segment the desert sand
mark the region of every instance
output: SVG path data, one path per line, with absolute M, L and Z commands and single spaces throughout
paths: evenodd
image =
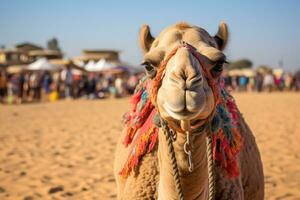
M 55 199 L 116 199 L 116 188 L 113 175 L 113 163 L 114 151 L 117 139 L 121 133 L 123 126 L 121 122 L 122 114 L 129 108 L 129 98 L 117 100 L 110 99 L 93 101 L 81 100 L 65 100 L 53 103 L 45 103 L 9 106 L 0 104 L 0 200 L 10 199 L 14 200 Z M 239 107 L 254 133 L 259 146 L 264 166 L 265 176 L 265 187 L 266 199 L 300 199 L 300 93 L 287 93 L 259 94 L 251 93 L 249 94 L 234 94 Z

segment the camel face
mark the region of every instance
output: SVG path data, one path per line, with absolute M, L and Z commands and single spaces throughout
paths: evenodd
M 165 74 L 163 79 L 162 84 L 158 91 L 157 98 L 157 104 L 159 109 L 162 116 L 167 119 L 171 118 L 175 120 L 191 120 L 195 118 L 200 118 L 205 119 L 212 112 L 214 103 L 214 99 L 212 91 L 207 82 L 205 78 L 201 69 L 200 63 L 196 59 L 186 48 L 180 48 L 167 64 Z
M 199 119 L 205 119 L 210 115 L 214 108 L 214 98 L 213 93 L 204 75 L 203 68 L 206 68 L 210 71 L 217 67 L 220 69 L 220 64 L 225 61 L 225 57 L 221 50 L 226 46 L 227 36 L 227 28 L 225 24 L 221 24 L 218 33 L 215 37 L 210 36 L 206 31 L 198 27 L 189 25 L 184 23 L 180 23 L 169 27 L 162 31 L 156 39 L 152 37 L 148 26 L 143 26 L 140 33 L 140 40 L 141 46 L 145 52 L 144 57 L 144 61 L 147 73 L 151 76 L 155 76 L 156 70 L 160 67 L 160 63 L 168 56 L 171 51 L 183 42 L 193 46 L 201 55 L 201 64 L 192 54 L 188 48 L 179 48 L 175 54 L 167 63 L 161 85 L 157 93 L 157 100 L 156 104 L 159 110 L 161 117 L 173 124 L 177 124 L 181 120 L 189 120 L 193 125 L 193 121 L 199 122 Z

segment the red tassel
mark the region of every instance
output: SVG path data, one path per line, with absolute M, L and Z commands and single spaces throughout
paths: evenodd
M 156 129 L 155 127 L 154 132 L 151 136 L 149 147 L 148 153 L 152 151 L 157 143 L 158 139 L 158 132 L 159 132 L 157 127 Z
M 228 109 L 231 114 L 232 119 L 232 123 L 235 127 L 237 125 L 238 121 L 238 109 L 234 101 L 233 97 L 229 94 L 228 93 L 228 98 L 226 102 L 226 105 Z
M 142 89 L 140 90 L 135 94 L 131 97 L 131 101 L 132 107 L 134 109 L 132 109 L 134 113 L 136 110 L 137 104 L 140 102 L 143 91 Z
M 134 140 L 131 144 L 132 146 L 130 152 L 132 153 L 130 153 L 124 166 L 120 173 L 121 176 L 125 178 L 129 175 L 131 171 L 137 167 L 140 159 L 145 153 L 152 151 L 157 143 L 158 137 L 158 129 L 153 123 L 153 119 L 156 113 L 156 109 L 152 109 L 152 110 L 146 121 L 144 123 L 139 130 Z

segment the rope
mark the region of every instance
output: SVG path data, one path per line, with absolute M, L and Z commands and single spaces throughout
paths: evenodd
M 211 135 L 207 135 L 207 140 L 206 138 L 207 144 L 207 150 L 208 168 L 208 179 L 209 189 L 208 200 L 214 200 L 215 196 L 215 179 L 214 166 L 213 149 L 212 135 L 210 134 Z
M 172 169 L 173 175 L 174 180 L 177 193 L 178 199 L 180 200 L 184 200 L 183 196 L 182 187 L 179 174 L 179 171 L 176 158 L 174 149 L 173 144 L 172 136 L 170 135 L 170 131 L 168 127 L 164 121 L 162 119 L 162 125 L 164 134 L 166 138 L 168 148 L 168 152 L 171 158 Z
M 184 200 L 181 182 L 179 174 L 179 170 L 178 167 L 175 153 L 173 145 L 173 138 L 171 134 L 171 132 L 166 123 L 162 120 L 161 124 L 163 129 L 163 132 L 166 138 L 168 148 L 168 152 L 171 158 L 172 170 L 174 180 L 178 198 L 180 200 Z M 208 200 L 214 200 L 215 198 L 215 179 L 214 166 L 213 151 L 213 147 L 212 136 L 213 135 L 209 134 L 206 139 L 207 143 L 207 150 L 206 150 L 208 162 L 208 184 L 209 182 L 208 188 L 209 186 Z

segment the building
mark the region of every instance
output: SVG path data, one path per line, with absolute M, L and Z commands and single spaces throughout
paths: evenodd
M 28 52 L 29 59 L 33 61 L 34 61 L 40 58 L 45 58 L 49 60 L 56 59 L 61 59 L 63 58 L 63 54 L 59 51 L 44 49 L 40 50 L 33 50 Z
M 1 49 L 0 52 L 0 67 L 6 67 L 12 65 L 22 65 L 31 63 L 35 61 L 40 58 L 55 59 L 62 59 L 63 55 L 62 52 L 45 49 L 37 45 L 30 43 L 22 43 L 16 45 L 15 48 L 11 49 Z
M 23 64 L 28 62 L 28 55 L 22 51 L 21 51 L 17 49 L 1 49 L 0 52 L 0 65 L 1 67 L 5 67 L 11 65 Z
M 94 50 L 91 49 L 87 50 L 83 50 L 81 55 L 73 58 L 73 61 L 76 63 L 83 63 L 85 64 L 89 62 L 90 61 L 94 61 L 96 62 L 102 59 L 104 59 L 109 62 L 111 63 L 118 64 L 120 63 L 119 52 L 120 51 L 112 50 Z
M 21 51 L 26 52 L 32 51 L 35 50 L 42 50 L 44 49 L 40 46 L 36 45 L 32 43 L 24 42 L 26 43 L 21 43 L 16 45 L 15 48 Z

